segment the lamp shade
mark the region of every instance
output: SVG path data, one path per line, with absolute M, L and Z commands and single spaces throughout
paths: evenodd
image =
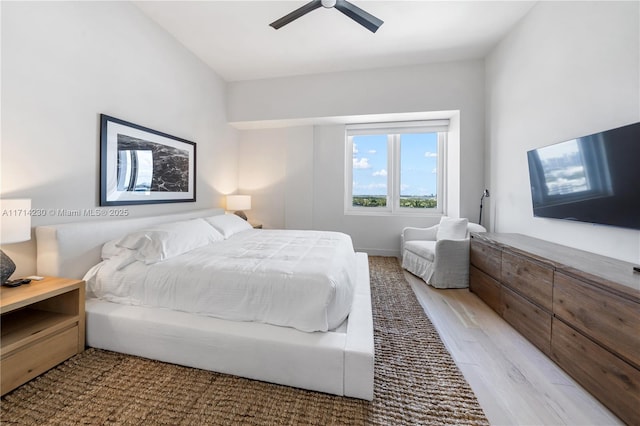
M 226 198 L 227 210 L 233 211 L 246 210 L 251 210 L 251 195 L 228 195 Z
M 30 214 L 31 204 L 31 199 L 4 199 L 0 201 L 0 208 L 1 212 L 0 219 L 0 244 L 7 244 L 27 241 L 31 239 L 31 218 Z

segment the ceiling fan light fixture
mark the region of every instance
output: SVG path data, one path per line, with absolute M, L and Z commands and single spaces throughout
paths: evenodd
M 336 1 L 338 0 L 321 0 L 321 3 L 323 7 L 328 8 L 332 8 L 336 5 Z

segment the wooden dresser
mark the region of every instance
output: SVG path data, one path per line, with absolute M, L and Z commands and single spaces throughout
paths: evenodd
M 470 261 L 470 289 L 525 337 L 552 359 L 578 382 L 625 422 L 632 425 L 640 424 L 640 314 L 640 274 L 633 273 L 633 264 L 517 234 L 480 233 L 472 235 Z

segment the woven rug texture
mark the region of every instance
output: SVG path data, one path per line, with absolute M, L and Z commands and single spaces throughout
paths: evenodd
M 1 421 L 3 425 L 440 425 L 452 424 L 484 425 L 488 422 L 474 394 L 448 352 L 406 280 L 397 259 L 392 257 L 369 257 L 370 266 L 375 346 L 375 373 L 374 400 L 370 402 L 255 381 L 219 373 L 189 368 L 91 348 L 1 398 Z

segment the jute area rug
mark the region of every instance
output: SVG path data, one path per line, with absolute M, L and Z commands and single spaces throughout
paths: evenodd
M 375 386 L 373 403 L 260 382 L 218 373 L 184 367 L 101 350 L 89 349 L 3 397 L 1 402 L 2 424 L 39 425 L 246 425 L 402 425 L 489 424 L 468 384 L 456 366 L 404 277 L 396 258 L 370 257 L 370 267 L 375 335 Z

